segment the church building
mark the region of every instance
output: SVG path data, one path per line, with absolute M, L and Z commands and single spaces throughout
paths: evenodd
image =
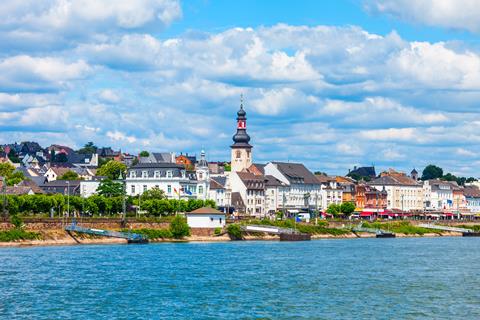
M 240 109 L 237 113 L 237 131 L 233 138 L 234 143 L 231 146 L 231 168 L 232 172 L 239 172 L 247 170 L 252 164 L 252 146 L 249 144 L 250 138 L 246 131 L 247 127 L 246 119 L 246 113 L 243 107 L 243 101 L 240 106 Z

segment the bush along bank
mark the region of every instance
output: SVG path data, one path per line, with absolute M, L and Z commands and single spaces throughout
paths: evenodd
M 9 230 L 4 231 L 0 231 L 0 242 L 8 242 L 24 240 L 40 240 L 41 236 L 39 233 L 26 231 L 23 228 L 23 222 L 18 216 L 14 215 L 15 216 L 11 216 L 10 221 L 14 226 L 14 228 Z
M 150 229 L 146 228 L 138 229 L 125 229 L 121 231 L 125 232 L 129 232 L 141 234 L 145 236 L 150 240 L 169 239 L 182 239 L 190 235 L 190 229 L 185 218 L 181 216 L 175 216 L 171 221 L 169 229 Z
M 293 219 L 283 220 L 277 220 L 275 221 L 266 219 L 262 220 L 258 220 L 252 219 L 253 220 L 244 221 L 240 223 L 229 224 L 227 227 L 227 232 L 229 236 L 232 240 L 240 240 L 244 239 L 244 235 L 241 229 L 241 225 L 258 225 L 273 226 L 283 228 L 287 228 L 296 229 L 298 232 L 313 235 L 325 235 L 340 236 L 352 233 L 351 231 L 346 229 L 330 228 L 328 226 L 328 222 L 322 221 L 316 225 L 301 223 L 295 223 Z M 258 237 L 262 235 L 261 233 L 257 233 Z
M 394 233 L 409 235 L 422 235 L 430 233 L 442 234 L 441 230 L 430 229 L 416 226 L 407 221 L 400 221 L 398 222 L 363 222 L 363 226 L 367 228 L 371 228 L 380 229 L 393 232 Z

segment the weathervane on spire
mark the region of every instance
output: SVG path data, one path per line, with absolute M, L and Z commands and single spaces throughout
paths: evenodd
M 243 93 L 241 93 L 240 96 L 240 100 L 241 104 L 240 107 L 243 108 L 243 101 L 244 101 L 243 97 Z

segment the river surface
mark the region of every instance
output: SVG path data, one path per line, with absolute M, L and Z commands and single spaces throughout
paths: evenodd
M 398 239 L 364 239 L 324 240 L 305 242 L 278 242 L 168 243 L 141 245 L 105 245 L 11 248 L 0 248 L 0 319 L 275 319 L 480 319 L 480 238 L 402 238 Z

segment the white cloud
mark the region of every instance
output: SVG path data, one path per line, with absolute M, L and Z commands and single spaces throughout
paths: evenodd
M 455 150 L 456 154 L 457 154 L 461 156 L 472 157 L 477 155 L 477 153 L 471 151 L 463 148 L 458 148 Z
M 90 66 L 82 60 L 72 62 L 68 62 L 62 59 L 50 57 L 40 58 L 24 55 L 20 55 L 6 58 L 0 61 L 0 90 L 13 91 L 55 91 L 67 88 L 69 81 L 71 81 L 85 78 L 92 70 Z
M 137 141 L 137 139 L 133 136 L 129 136 L 124 133 L 121 132 L 117 130 L 115 131 L 107 131 L 106 134 L 107 137 L 115 141 L 126 141 L 129 143 L 133 143 Z
M 117 93 L 113 90 L 110 89 L 106 89 L 99 92 L 98 96 L 100 100 L 101 101 L 105 103 L 118 103 L 120 100 L 120 98 Z
M 387 14 L 406 21 L 423 24 L 431 26 L 437 26 L 452 29 L 466 30 L 477 33 L 480 32 L 480 15 L 479 4 L 477 0 L 366 0 L 365 3 L 367 10 L 377 13 Z

